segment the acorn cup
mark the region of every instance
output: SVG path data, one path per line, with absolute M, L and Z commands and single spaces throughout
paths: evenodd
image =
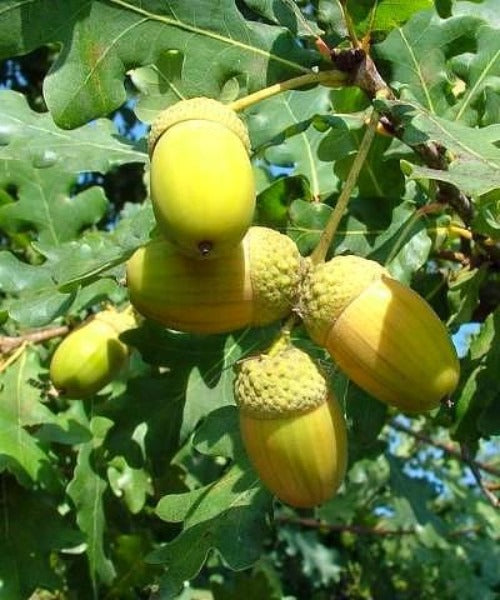
M 290 312 L 296 300 L 301 273 L 302 258 L 295 244 L 290 238 L 271 229 L 260 227 L 251 227 L 243 240 L 228 255 L 205 262 L 187 257 L 165 240 L 156 240 L 137 250 L 127 263 L 127 282 L 131 301 L 139 313 L 171 329 L 200 334 L 222 333 L 248 326 L 266 325 L 282 318 Z
M 435 408 L 454 391 L 459 379 L 459 362 L 453 345 L 444 325 L 426 301 L 408 287 L 393 279 L 383 267 L 376 262 L 355 256 L 338 256 L 325 263 L 311 267 L 301 285 L 300 310 L 308 333 L 316 343 L 326 348 L 342 371 L 360 387 L 380 400 L 407 412 L 421 412 Z
M 312 359 L 304 352 L 291 345 L 271 355 L 262 355 L 242 361 L 235 383 L 235 396 L 239 409 L 241 434 L 248 456 L 264 485 L 282 501 L 296 507 L 312 507 L 323 503 L 334 495 L 344 478 L 347 464 L 347 435 L 345 421 L 338 403 L 329 388 L 326 380 Z
M 127 361 L 129 354 L 129 347 L 118 338 L 121 333 L 136 326 L 135 318 L 127 312 L 118 312 L 113 309 L 108 309 L 96 314 L 92 319 L 73 331 L 62 340 L 52 357 L 50 367 L 50 378 L 56 389 L 66 396 L 72 398 L 84 398 L 93 395 L 112 381 Z
M 191 98 L 177 103 L 163 111 L 153 123 L 149 137 L 151 198 L 156 219 L 164 236 L 187 255 L 196 258 L 214 258 L 228 253 L 241 241 L 252 221 L 255 207 L 255 188 L 252 168 L 249 156 L 250 144 L 246 127 L 233 110 L 217 101 L 206 98 Z

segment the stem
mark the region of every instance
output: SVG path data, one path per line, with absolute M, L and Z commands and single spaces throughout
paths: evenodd
M 464 460 L 471 470 L 475 480 L 481 490 L 485 496 L 492 506 L 496 508 L 500 507 L 500 500 L 496 496 L 484 483 L 482 479 L 481 474 L 477 465 L 471 456 L 469 448 L 466 444 L 461 444 L 461 453 Z
M 22 355 L 25 350 L 27 346 L 27 342 L 23 341 L 20 345 L 4 362 L 0 363 L 0 374 L 5 370 L 12 364 Z
M 283 81 L 238 99 L 228 105 L 235 111 L 242 111 L 259 102 L 286 91 L 313 84 L 321 84 L 331 86 L 339 86 L 345 83 L 347 79 L 346 74 L 335 70 L 327 70 L 329 71 L 313 72 Z
M 368 125 L 357 154 L 355 158 L 341 193 L 334 209 L 316 247 L 310 256 L 314 265 L 324 261 L 337 229 L 343 215 L 348 205 L 352 191 L 356 184 L 360 172 L 365 160 L 374 136 L 379 117 L 378 113 L 374 110 L 371 115 Z
M 355 31 L 353 22 L 347 10 L 346 4 L 345 0 L 339 0 L 345 23 L 347 28 L 348 36 L 350 39 L 351 43 L 354 48 L 359 48 L 361 45 L 358 39 Z
M 455 225 L 449 225 L 447 229 L 448 229 L 449 234 L 454 234 L 469 240 L 473 239 L 472 238 L 472 232 L 462 227 Z
M 69 326 L 59 326 L 39 330 L 19 336 L 0 336 L 0 352 L 3 354 L 10 352 L 22 344 L 26 342 L 34 343 L 35 344 L 43 342 L 52 338 L 66 335 L 69 331 Z
M 353 533 L 357 535 L 398 536 L 405 535 L 414 535 L 418 532 L 416 528 L 387 529 L 380 527 L 369 527 L 361 525 L 333 524 L 328 523 L 312 518 L 307 518 L 280 516 L 275 518 L 275 521 L 279 523 L 292 524 L 328 532 L 346 532 Z M 461 535 L 466 535 L 472 533 L 477 533 L 482 529 L 478 526 L 474 526 L 461 529 L 453 530 L 447 533 L 445 537 L 455 537 Z
M 455 448 L 450 444 L 445 443 L 435 440 L 420 432 L 414 430 L 398 422 L 390 422 L 390 427 L 408 434 L 420 441 L 438 448 L 450 455 L 464 462 L 464 457 L 461 451 Z M 492 475 L 500 478 L 500 469 L 498 469 L 494 466 L 471 458 L 466 462 L 469 466 L 472 464 L 479 469 Z

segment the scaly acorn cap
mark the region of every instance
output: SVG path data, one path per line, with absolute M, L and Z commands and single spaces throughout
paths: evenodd
M 137 327 L 137 322 L 135 316 L 131 312 L 126 310 L 122 311 L 119 311 L 112 307 L 110 307 L 95 314 L 94 318 L 107 324 L 115 330 L 118 335 L 125 331 Z
M 311 268 L 303 282 L 299 304 L 307 331 L 316 342 L 327 349 L 342 371 L 360 387 L 380 400 L 407 412 L 422 412 L 435 408 L 454 391 L 459 379 L 459 362 L 453 345 L 444 325 L 426 301 L 410 288 L 393 279 L 375 262 L 362 258 L 339 256 L 322 265 Z
M 295 243 L 287 236 L 265 227 L 251 227 L 242 242 L 227 255 L 204 262 L 187 257 L 165 240 L 158 239 L 137 250 L 127 264 L 127 281 L 131 302 L 140 313 L 159 322 L 170 329 L 195 333 L 222 333 L 251 325 L 256 326 L 268 324 L 284 317 L 290 312 L 296 301 L 301 273 L 302 258 Z
M 151 128 L 148 141 L 149 156 L 152 156 L 155 145 L 162 134 L 168 129 L 181 122 L 192 120 L 203 120 L 212 121 L 226 127 L 238 136 L 249 154 L 250 150 L 250 142 L 246 126 L 234 110 L 227 106 L 216 100 L 204 97 L 196 97 L 175 103 L 160 113 L 153 122 Z
M 374 261 L 352 255 L 335 257 L 324 263 L 314 266 L 309 263 L 306 274 L 302 282 L 299 310 L 311 338 L 320 345 L 324 345 L 326 337 L 332 325 L 348 305 L 355 299 L 372 283 L 388 273 L 380 264 Z
M 282 319 L 291 310 L 298 296 L 300 280 L 303 272 L 303 260 L 294 241 L 287 236 L 267 227 L 253 226 L 248 231 L 243 242 L 248 254 L 249 273 L 253 295 L 253 309 L 252 324 L 266 324 L 276 320 L 276 314 L 280 314 Z
M 235 398 L 239 407 L 241 436 L 248 456 L 263 483 L 282 501 L 296 507 L 312 507 L 322 503 L 334 495 L 344 478 L 347 461 L 347 434 L 345 421 L 337 401 L 328 388 L 327 382 L 312 359 L 299 349 L 290 346 L 274 353 L 248 359 L 242 362 L 235 383 Z
M 300 414 L 312 410 L 325 402 L 328 395 L 328 387 L 325 379 L 314 362 L 307 354 L 295 347 L 291 346 L 273 356 L 262 355 L 245 360 L 241 363 L 241 367 L 235 382 L 235 395 L 237 404 L 242 412 L 259 419 L 274 419 L 280 417 Z

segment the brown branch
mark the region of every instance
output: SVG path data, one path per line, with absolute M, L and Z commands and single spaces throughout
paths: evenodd
M 390 427 L 408 434 L 412 436 L 420 441 L 438 448 L 441 449 L 448 454 L 463 462 L 464 458 L 461 451 L 453 446 L 453 445 L 435 440 L 420 432 L 414 430 L 398 422 L 390 422 Z M 475 459 L 471 459 L 474 464 L 477 468 L 494 476 L 500 478 L 500 469 L 490 464 L 479 461 Z
M 274 521 L 278 523 L 299 525 L 306 528 L 315 529 L 327 532 L 347 532 L 359 535 L 391 536 L 414 535 L 418 532 L 416 528 L 407 528 L 389 529 L 381 527 L 369 527 L 361 525 L 347 524 L 333 524 L 312 518 L 306 518 L 282 516 L 277 516 Z M 481 526 L 475 526 L 449 531 L 445 537 L 457 537 L 461 535 L 466 535 L 470 533 L 477 533 L 481 531 Z
M 14 350 L 25 342 L 37 344 L 46 341 L 55 337 L 58 337 L 66 335 L 70 329 L 66 324 L 62 326 L 52 327 L 38 330 L 17 336 L 0 336 L 0 354 L 7 354 Z
M 488 490 L 493 491 L 499 491 L 500 489 L 500 483 L 494 483 L 486 482 L 484 485 Z
M 337 524 L 332 524 L 311 518 L 305 518 L 280 516 L 275 518 L 276 522 L 281 523 L 296 524 L 308 528 L 318 529 L 330 532 L 348 532 L 360 535 L 396 536 L 405 535 L 410 535 L 415 534 L 415 528 L 405 529 L 388 529 L 376 527 L 370 527 L 359 525 Z
M 486 486 L 482 478 L 480 471 L 473 458 L 468 447 L 465 443 L 461 443 L 461 453 L 463 458 L 471 470 L 474 477 L 479 487 L 490 503 L 490 504 L 496 508 L 500 507 L 500 501 L 498 497 Z
M 448 250 L 441 250 L 435 253 L 435 255 L 437 258 L 448 261 L 460 263 L 464 267 L 470 266 L 471 262 L 470 257 L 461 252 L 459 252 Z
M 332 61 L 338 69 L 345 72 L 349 77 L 349 81 L 363 90 L 372 100 L 377 97 L 384 97 L 390 99 L 395 99 L 393 92 L 380 74 L 375 64 L 368 53 L 359 47 L 353 49 L 337 51 L 332 51 Z M 473 217 L 473 205 L 469 198 L 453 185 L 447 182 L 437 181 L 437 201 L 451 206 L 465 223 L 470 223 Z M 446 155 L 446 149 L 440 145 L 433 142 L 412 146 L 416 153 L 427 166 L 434 169 L 448 171 L 448 161 Z M 389 132 L 403 141 L 403 129 L 391 114 L 382 114 L 384 128 Z

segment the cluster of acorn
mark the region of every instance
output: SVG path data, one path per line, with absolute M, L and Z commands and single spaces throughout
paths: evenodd
M 379 263 L 354 256 L 339 256 L 319 265 L 301 256 L 293 240 L 269 228 L 251 226 L 255 204 L 255 193 L 247 130 L 237 115 L 228 107 L 204 97 L 180 102 L 163 112 L 154 123 L 150 133 L 151 197 L 160 236 L 136 251 L 127 264 L 127 283 L 132 304 L 138 312 L 173 330 L 196 333 L 222 333 L 245 327 L 269 324 L 297 311 L 313 341 L 325 348 L 348 378 L 380 400 L 407 411 L 418 412 L 434 408 L 455 389 L 459 374 L 458 359 L 444 326 L 423 298 L 391 277 Z M 239 407 L 241 433 L 248 455 L 262 480 L 280 499 L 297 507 L 316 506 L 333 495 L 344 478 L 347 460 L 347 440 L 345 420 L 325 376 L 308 354 L 284 341 L 275 345 L 268 353 L 241 361 L 235 384 L 235 397 Z M 55 385 L 68 389 L 68 380 L 60 381 L 56 367 L 50 371 Z M 84 328 L 70 334 L 56 351 L 53 365 L 61 347 Z M 96 317 L 88 326 L 101 327 L 103 320 Z M 107 361 L 114 365 L 113 351 Z

